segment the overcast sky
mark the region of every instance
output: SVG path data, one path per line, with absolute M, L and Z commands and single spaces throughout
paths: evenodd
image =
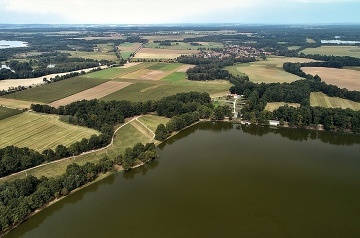
M 73 24 L 146 24 L 169 23 L 234 23 L 293 24 L 354 23 L 360 24 L 360 0 L 237 0 L 0 0 L 0 23 L 38 23 L 49 24 L 54 23 Z

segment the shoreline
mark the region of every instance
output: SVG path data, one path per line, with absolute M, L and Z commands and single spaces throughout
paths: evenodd
M 0 234 L 0 238 L 4 236 L 29 219 L 52 205 L 64 199 L 68 196 L 77 192 L 108 177 L 115 174 L 122 172 L 127 172 L 119 165 L 114 165 L 113 170 L 100 175 L 94 180 L 84 185 L 73 190 L 68 194 L 59 198 L 56 198 L 52 201 L 44 205 L 31 213 L 24 218 L 24 220 L 10 227 L 4 232 Z M 172 134 L 163 141 L 159 141 L 155 140 L 155 146 L 157 147 L 182 131 L 198 124 L 202 122 L 225 122 L 233 124 L 242 124 L 242 120 L 237 121 L 223 120 L 219 121 L 219 120 L 202 119 L 198 121 L 181 129 L 181 130 L 173 132 Z M 327 131 L 322 128 L 314 127 L 299 128 L 297 127 L 290 127 L 288 124 L 283 126 L 276 126 L 272 128 L 283 128 L 298 129 L 302 129 L 316 131 Z M 133 166 L 132 166 L 130 170 L 140 167 L 146 164 L 147 162 L 141 162 Z M 252 124 L 258 126 L 267 126 L 271 127 L 270 125 L 264 124 Z M 346 134 L 351 134 L 351 132 L 343 132 Z M 129 121 L 136 120 L 136 117 Z M 334 131 L 336 133 L 342 133 L 338 132 Z

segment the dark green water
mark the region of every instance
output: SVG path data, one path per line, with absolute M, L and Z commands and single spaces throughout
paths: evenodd
M 360 237 L 360 137 L 291 129 L 273 129 L 257 127 L 240 128 L 226 123 L 203 123 L 182 132 L 162 145 L 160 149 L 160 159 L 128 173 L 115 175 L 73 194 L 30 219 L 5 237 L 24 237 L 28 238 L 57 237 L 61 238 L 98 237 L 257 237 Z

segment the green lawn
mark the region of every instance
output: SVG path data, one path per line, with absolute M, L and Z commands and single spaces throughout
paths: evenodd
M 19 114 L 23 112 L 22 110 L 8 108 L 6 107 L 0 106 L 0 120 L 2 120 L 6 118 L 11 117 L 15 115 Z
M 8 98 L 35 102 L 48 103 L 70 96 L 74 94 L 96 86 L 110 80 L 103 78 L 94 78 L 78 77 L 74 77 L 57 82 L 48 84 L 18 92 L 17 92 L 3 96 L 3 97 Z

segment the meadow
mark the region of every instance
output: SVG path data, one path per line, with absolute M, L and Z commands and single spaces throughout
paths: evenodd
M 346 88 L 350 90 L 355 90 L 360 91 L 360 71 L 356 70 L 348 69 L 338 69 L 334 68 L 318 67 L 302 67 L 302 69 L 305 73 L 313 75 L 318 75 L 321 77 L 322 81 L 326 82 L 328 84 L 336 85 L 341 88 Z
M 124 59 L 128 59 L 131 55 L 132 54 L 141 46 L 141 43 L 123 43 L 118 46 L 118 51 L 119 49 L 122 58 Z
M 293 107 L 297 108 L 300 107 L 300 104 L 296 103 L 292 103 L 278 102 L 268 102 L 265 108 L 265 110 L 272 112 L 282 106 L 288 105 L 289 107 Z
M 312 48 L 308 48 L 302 51 L 301 52 L 305 54 L 318 54 L 325 55 L 344 56 L 348 56 L 360 58 L 360 47 L 356 46 L 320 46 L 322 47 Z
M 354 102 L 349 100 L 336 97 L 330 97 L 320 92 L 312 92 L 310 96 L 310 105 L 314 107 L 316 106 L 328 108 L 341 108 L 345 109 L 348 108 L 354 110 L 360 110 L 360 103 Z
M 19 114 L 23 112 L 22 110 L 14 109 L 1 106 L 0 107 L 0 120 L 2 120 L 6 118 L 11 117 L 15 115 Z
M 57 145 L 61 144 L 65 146 L 68 146 L 77 141 L 79 141 L 83 138 L 90 138 L 91 135 L 100 133 L 95 130 L 83 127 L 68 124 L 59 120 L 59 116 L 55 115 L 49 115 L 30 112 L 26 112 L 0 121 L 0 129 L 1 133 L 0 144 L 1 148 L 11 145 L 19 147 L 27 147 L 41 152 L 47 148 L 55 149 Z
M 314 60 L 304 58 L 282 57 L 277 57 L 273 56 L 267 58 L 269 59 L 250 63 L 233 65 L 234 66 L 229 66 L 224 69 L 228 70 L 231 74 L 235 75 L 242 75 L 247 74 L 252 82 L 261 83 L 275 83 L 277 82 L 282 83 L 286 82 L 289 83 L 300 79 L 300 77 L 287 72 L 283 68 L 283 64 L 286 62 L 309 62 Z

